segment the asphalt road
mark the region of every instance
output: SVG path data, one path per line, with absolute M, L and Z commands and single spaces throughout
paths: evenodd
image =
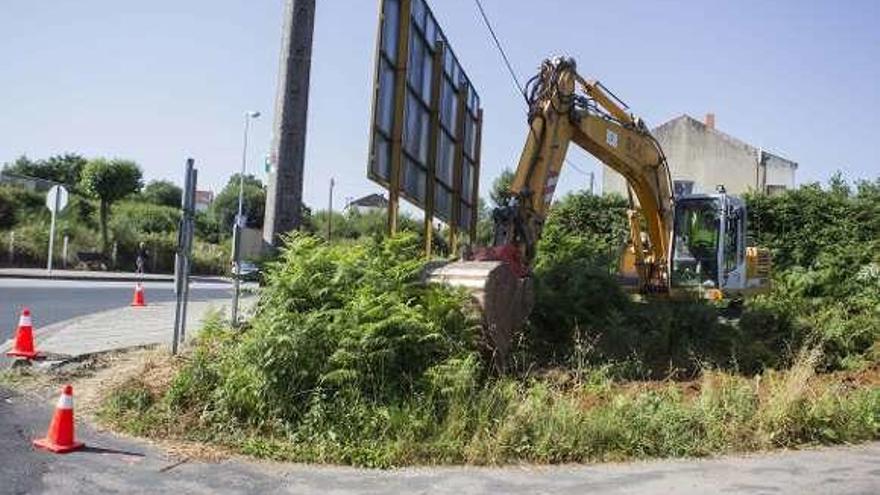
M 134 284 L 130 282 L 74 281 L 61 280 L 10 279 L 0 279 L 0 343 L 13 337 L 21 309 L 26 306 L 31 310 L 36 328 L 92 313 L 130 305 L 133 296 Z M 231 296 L 231 286 L 224 283 L 205 283 L 195 282 L 191 284 L 190 300 L 207 300 Z M 144 284 L 147 302 L 174 301 L 173 284 L 169 282 L 150 282 Z
M 31 448 L 31 439 L 44 435 L 54 405 L 49 402 L 33 402 L 0 387 L 0 494 L 38 493 L 65 494 L 126 493 L 200 493 L 381 494 L 509 494 L 513 495 L 620 494 L 799 494 L 880 494 L 880 442 L 864 445 L 707 460 L 680 460 L 618 464 L 549 466 L 545 467 L 518 466 L 505 468 L 435 467 L 382 471 L 263 462 L 235 459 L 217 463 L 210 463 L 171 458 L 147 442 L 124 439 L 77 424 L 77 438 L 86 442 L 87 449 L 64 455 L 53 455 Z

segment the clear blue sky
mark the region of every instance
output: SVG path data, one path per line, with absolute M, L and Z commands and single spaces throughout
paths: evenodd
M 581 73 L 601 80 L 653 126 L 686 112 L 698 118 L 708 111 L 716 112 L 718 129 L 799 162 L 798 182 L 824 180 L 840 168 L 848 178 L 876 178 L 880 171 L 880 1 L 686 1 L 483 0 L 522 80 L 528 77 L 546 56 L 561 54 L 576 57 Z M 240 165 L 242 112 L 251 108 L 265 113 L 252 129 L 249 169 L 262 171 L 262 158 L 268 150 L 280 46 L 282 0 L 97 0 L 63 1 L 3 0 L 0 9 L 0 163 L 24 154 L 36 159 L 69 150 L 91 156 L 131 157 L 143 166 L 147 179 L 168 178 L 180 182 L 183 159 L 193 155 L 200 170 L 200 184 L 217 190 Z M 304 196 L 309 205 L 324 208 L 330 175 L 337 178 L 336 205 L 346 198 L 380 190 L 365 178 L 377 9 L 377 0 L 320 0 L 317 11 Z M 472 0 L 432 0 L 430 4 L 482 98 L 485 114 L 482 192 L 499 171 L 516 163 L 525 135 L 525 110 L 478 15 Z M 568 168 L 561 177 L 561 190 L 584 187 L 588 178 Z M 586 171 L 597 170 L 596 162 L 576 150 L 569 156 Z

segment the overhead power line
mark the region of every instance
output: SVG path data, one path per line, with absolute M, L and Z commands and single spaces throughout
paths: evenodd
M 482 19 L 492 38 L 517 89 L 520 94 L 528 101 L 528 97 L 525 90 L 516 74 L 516 73 L 492 25 L 480 0 L 474 0 Z M 573 162 L 566 157 L 565 162 L 578 173 L 587 176 L 592 175 L 573 163 Z
M 484 22 L 507 68 L 519 92 L 527 99 L 527 96 L 524 88 L 520 82 L 505 51 L 496 34 L 480 0 L 474 0 Z

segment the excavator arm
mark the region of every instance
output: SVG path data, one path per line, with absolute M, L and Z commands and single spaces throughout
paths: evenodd
M 638 200 L 638 209 L 631 203 L 630 221 L 631 239 L 629 248 L 635 256 L 642 291 L 664 291 L 668 285 L 667 262 L 674 210 L 672 187 L 667 164 L 661 149 L 642 121 L 628 113 L 624 105 L 597 81 L 586 80 L 577 74 L 573 60 L 557 58 L 545 61 L 540 72 L 529 84 L 529 131 L 511 188 L 512 202 L 494 213 L 496 222 L 494 247 L 481 255 L 484 259 L 496 258 L 522 265 L 520 273 L 526 273 L 534 258 L 544 222 L 552 202 L 555 189 L 570 143 L 579 146 L 625 177 L 632 193 Z M 642 224 L 648 237 L 643 241 Z
M 476 250 L 474 258 L 433 267 L 426 272 L 428 281 L 466 288 L 474 296 L 482 311 L 487 346 L 497 367 L 503 370 L 514 335 L 530 312 L 534 302 L 531 268 L 546 217 L 551 206 L 558 178 L 566 160 L 566 154 L 571 142 L 590 153 L 626 178 L 631 192 L 638 200 L 638 206 L 632 201 L 629 215 L 631 238 L 630 247 L 642 292 L 665 292 L 669 286 L 668 261 L 674 210 L 672 187 L 667 164 L 661 149 L 641 120 L 631 115 L 622 103 L 598 82 L 585 80 L 577 74 L 574 60 L 557 58 L 544 62 L 538 75 L 529 82 L 527 94 L 529 105 L 529 131 L 511 188 L 511 200 L 493 211 L 495 226 L 493 246 Z

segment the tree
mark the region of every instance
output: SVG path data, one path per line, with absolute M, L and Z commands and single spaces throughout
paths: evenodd
M 72 153 L 64 153 L 66 154 L 53 156 L 46 159 L 33 161 L 24 156 L 19 157 L 14 163 L 4 165 L 4 171 L 16 175 L 43 179 L 64 184 L 73 190 L 77 190 L 82 171 L 88 162 L 83 156 Z
M 133 161 L 120 159 L 108 160 L 101 158 L 89 161 L 82 170 L 80 184 L 83 192 L 100 201 L 100 219 L 102 242 L 102 250 L 106 256 L 108 252 L 108 239 L 107 228 L 110 209 L 113 203 L 131 194 L 138 192 L 142 186 L 142 172 L 139 166 Z
M 252 175 L 244 175 L 243 213 L 247 219 L 246 226 L 250 228 L 262 228 L 264 216 L 266 196 L 265 189 L 261 181 Z M 227 184 L 215 199 L 212 205 L 212 210 L 223 232 L 230 232 L 238 209 L 239 180 L 240 174 L 233 174 Z
M 182 196 L 182 188 L 171 182 L 166 180 L 154 180 L 147 184 L 143 190 L 141 196 L 144 201 L 155 204 L 177 208 L 181 208 Z
M 514 173 L 509 169 L 505 169 L 493 182 L 490 194 L 490 198 L 494 207 L 506 206 L 512 195 L 510 191 L 514 178 Z

